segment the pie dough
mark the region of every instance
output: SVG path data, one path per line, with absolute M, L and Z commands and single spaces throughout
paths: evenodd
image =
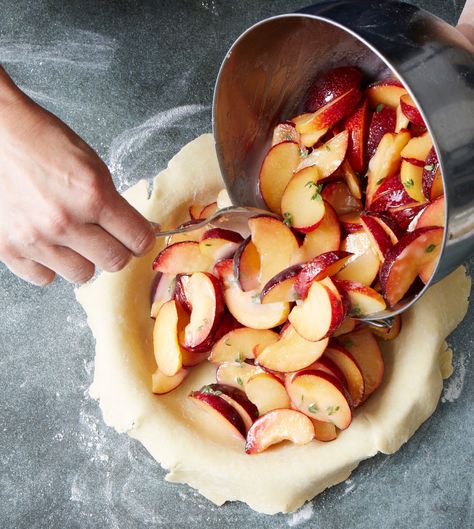
M 463 318 L 467 310 L 470 282 L 462 267 L 431 288 L 403 318 L 402 330 L 397 340 L 383 344 L 386 369 L 383 384 L 369 401 L 357 411 L 350 427 L 331 443 L 313 442 L 305 446 L 279 445 L 259 455 L 245 455 L 242 444 L 228 444 L 214 438 L 206 429 L 207 424 L 191 401 L 185 397 L 190 391 L 214 380 L 214 367 L 207 363 L 197 366 L 178 389 L 162 397 L 151 393 L 151 375 L 156 366 L 152 346 L 153 321 L 149 316 L 149 293 L 153 258 L 163 245 L 163 240 L 158 239 L 155 248 L 147 256 L 135 259 L 120 273 L 103 273 L 93 282 L 78 289 L 75 294 L 87 313 L 88 321 L 96 340 L 95 374 L 90 394 L 99 400 L 105 423 L 139 440 L 168 472 L 166 479 L 172 482 L 188 484 L 217 505 L 236 500 L 245 502 L 254 510 L 269 514 L 293 511 L 325 489 L 346 479 L 361 461 L 380 452 L 388 454 L 395 452 L 435 410 L 442 388 L 443 372 L 449 372 L 446 338 Z M 169 166 L 156 177 L 150 196 L 147 182 L 141 181 L 123 194 L 135 207 L 151 220 L 160 223 L 164 230 L 186 220 L 188 204 L 209 202 L 223 186 L 211 134 L 206 134 L 189 143 L 170 161 Z

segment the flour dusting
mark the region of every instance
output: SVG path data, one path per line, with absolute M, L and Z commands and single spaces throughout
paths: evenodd
M 201 6 L 207 11 L 216 16 L 219 16 L 219 11 L 216 3 L 215 0 L 205 0 L 201 2 Z
M 469 359 L 468 354 L 463 351 L 453 355 L 453 373 L 445 384 L 441 400 L 442 403 L 456 401 L 461 395 L 464 385 L 466 374 L 466 370 Z
M 47 45 L 38 42 L 5 38 L 0 38 L 0 63 L 12 63 L 31 64 L 37 67 L 47 63 L 55 63 L 59 65 L 70 65 L 91 70 L 107 70 L 113 58 L 117 46 L 115 40 L 100 34 L 83 30 L 69 29 L 66 34 L 53 40 Z
M 288 522 L 288 526 L 293 527 L 300 525 L 306 521 L 310 520 L 313 514 L 313 508 L 312 503 L 306 503 L 303 507 L 289 517 Z
M 346 486 L 342 493 L 342 497 L 343 497 L 350 493 L 356 488 L 356 484 L 354 483 L 352 479 L 347 479 L 344 483 Z
M 123 132 L 111 142 L 108 166 L 117 183 L 118 190 L 122 192 L 136 182 L 137 177 L 144 176 L 140 174 L 140 168 L 146 158 L 153 158 L 155 166 L 157 159 L 161 158 L 158 154 L 169 150 L 169 143 L 163 136 L 164 131 L 170 132 L 173 127 L 185 128 L 191 124 L 190 118 L 209 110 L 208 106 L 196 104 L 190 104 L 169 109 L 160 112 L 138 125 Z M 174 152 L 170 157 L 178 150 L 180 146 L 174 146 Z
M 107 443 L 102 425 L 97 417 L 83 409 L 80 411 L 80 436 L 81 446 L 89 453 L 91 462 L 98 462 L 96 461 L 106 462 L 109 460 L 109 456 L 106 451 Z

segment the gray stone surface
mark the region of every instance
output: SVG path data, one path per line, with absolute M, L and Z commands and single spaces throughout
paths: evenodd
M 93 373 L 94 344 L 81 310 L 74 300 L 71 286 L 60 280 L 44 290 L 23 283 L 0 266 L 0 508 L 0 529 L 134 529 L 203 527 L 208 529 L 286 527 L 338 529 L 378 528 L 397 529 L 466 529 L 473 526 L 473 365 L 471 353 L 474 344 L 473 309 L 448 341 L 454 348 L 455 374 L 445 385 L 442 401 L 433 417 L 425 423 L 406 446 L 393 456 L 378 456 L 362 464 L 348 481 L 327 491 L 297 513 L 272 517 L 255 514 L 243 504 L 233 503 L 219 509 L 187 487 L 164 483 L 164 472 L 138 443 L 104 426 L 97 404 L 86 395 Z M 210 131 L 210 109 L 213 85 L 220 62 L 232 41 L 250 24 L 268 15 L 291 11 L 307 4 L 303 1 L 272 1 L 178 0 L 113 2 L 41 0 L 0 1 L 0 60 L 18 83 L 32 97 L 65 120 L 107 160 L 120 190 L 142 177 L 152 177 L 180 147 L 200 133 Z M 463 0 L 416 1 L 452 23 L 458 18 Z M 468 266 L 473 274 L 473 259 Z

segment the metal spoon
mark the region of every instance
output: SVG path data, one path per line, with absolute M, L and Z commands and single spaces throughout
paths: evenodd
M 197 222 L 171 230 L 161 231 L 158 223 L 153 223 L 156 229 L 155 234 L 158 237 L 162 237 L 189 232 L 205 227 L 214 228 L 223 228 L 236 231 L 242 234 L 248 234 L 249 231 L 247 222 L 249 218 L 261 215 L 272 216 L 279 219 L 278 215 L 268 211 L 253 207 L 231 206 L 216 211 L 214 214 L 200 222 Z

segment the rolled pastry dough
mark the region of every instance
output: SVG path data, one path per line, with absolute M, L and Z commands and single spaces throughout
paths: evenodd
M 195 407 L 185 398 L 189 391 L 213 380 L 215 368 L 208 363 L 198 366 L 178 389 L 168 395 L 156 396 L 151 393 L 151 374 L 156 368 L 152 348 L 152 321 L 149 316 L 149 294 L 153 258 L 164 242 L 157 240 L 155 249 L 146 256 L 134 259 L 125 270 L 115 274 L 103 273 L 93 282 L 77 289 L 77 298 L 84 308 L 96 341 L 95 373 L 90 395 L 99 399 L 105 423 L 138 439 L 168 472 L 167 481 L 188 484 L 219 506 L 230 499 L 246 502 L 253 510 L 268 514 L 293 511 L 325 489 L 346 479 L 362 460 L 381 452 L 389 454 L 396 451 L 435 410 L 442 388 L 442 372 L 446 349 L 445 338 L 461 321 L 467 309 L 470 282 L 462 267 L 430 289 L 411 311 L 404 316 L 402 332 L 395 341 L 383 344 L 386 369 L 383 384 L 372 398 L 357 412 L 351 426 L 332 443 L 313 442 L 304 446 L 281 445 L 257 456 L 246 456 L 241 445 L 228 445 L 215 440 L 207 433 Z M 157 176 L 150 197 L 146 181 L 141 181 L 126 192 L 125 197 L 146 216 L 166 228 L 185 220 L 189 203 L 207 203 L 223 187 L 211 135 L 206 134 L 186 145 L 170 162 L 168 167 Z

